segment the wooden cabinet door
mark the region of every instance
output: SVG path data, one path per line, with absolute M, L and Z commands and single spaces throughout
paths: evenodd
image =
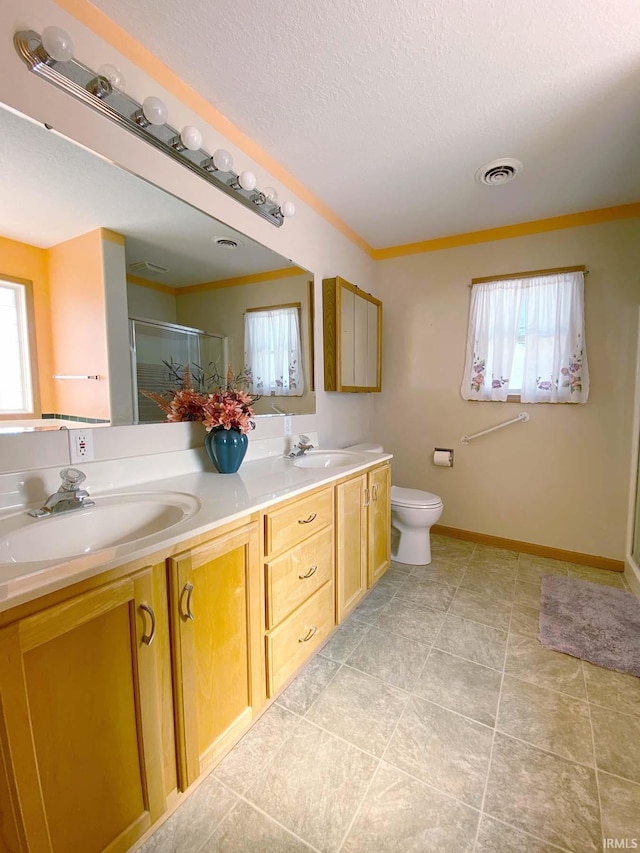
M 354 380 L 353 384 L 358 387 L 364 388 L 368 386 L 367 366 L 368 354 L 368 302 L 361 296 L 357 293 L 355 300 L 353 333 L 354 337 Z M 348 383 L 343 380 L 344 384 Z
M 370 472 L 368 476 L 369 498 L 368 553 L 368 585 L 373 586 L 390 566 L 390 537 L 391 531 L 390 498 L 391 478 L 389 465 L 385 465 Z
M 340 384 L 347 386 L 356 386 L 356 347 L 355 324 L 355 293 L 341 288 L 338 297 L 338 303 L 340 307 L 340 318 L 338 326 L 340 331 L 339 356 L 339 366 Z
M 363 474 L 336 485 L 336 578 L 337 600 L 337 622 L 341 623 L 366 592 L 367 582 L 367 475 Z
M 264 684 L 261 648 L 261 598 L 257 524 L 250 524 L 226 534 L 169 560 L 171 599 L 172 640 L 174 647 L 178 757 L 180 786 L 183 790 L 194 781 L 247 726 L 264 700 Z
M 20 833 L 28 853 L 90 853 L 126 851 L 165 810 L 161 727 L 154 632 L 156 628 L 151 569 L 75 597 L 14 623 L 0 631 L 0 686 L 2 714 L 0 726 L 10 778 L 14 812 L 20 815 Z
M 382 365 L 381 350 L 382 304 L 369 301 L 367 304 L 367 331 L 366 362 L 366 386 L 372 390 L 381 391 L 381 369 Z

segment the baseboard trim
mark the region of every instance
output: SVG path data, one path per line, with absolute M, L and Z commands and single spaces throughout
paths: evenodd
M 624 572 L 625 568 L 624 561 L 601 556 L 597 556 L 531 543 L 436 524 L 431 529 L 433 533 L 482 544 L 565 561 L 608 570 L 616 572 Z

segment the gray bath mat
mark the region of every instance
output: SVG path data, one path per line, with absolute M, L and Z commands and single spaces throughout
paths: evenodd
M 542 580 L 541 607 L 539 621 L 541 642 L 545 647 L 562 652 L 612 670 L 640 676 L 640 599 L 630 593 L 610 587 L 565 577 L 545 576 Z

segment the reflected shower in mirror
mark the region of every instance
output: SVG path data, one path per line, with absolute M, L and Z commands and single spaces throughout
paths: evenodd
M 245 314 L 260 309 L 296 305 L 299 320 L 300 350 L 296 356 L 304 377 L 296 388 L 277 383 L 263 389 L 256 414 L 315 412 L 312 356 L 313 305 L 311 275 L 284 258 L 171 195 L 8 108 L 0 107 L 0 336 L 3 340 L 0 364 L 0 432 L 89 424 L 102 425 L 162 421 L 165 415 L 147 405 L 143 414 L 139 403 L 142 384 L 161 382 L 162 361 L 210 363 L 222 374 L 228 361 L 237 374 L 245 367 Z M 145 341 L 141 347 L 140 321 L 147 321 Z

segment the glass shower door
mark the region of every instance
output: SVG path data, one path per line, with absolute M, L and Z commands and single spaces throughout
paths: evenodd
M 640 566 L 640 452 L 638 458 L 638 469 L 636 479 L 635 508 L 634 523 L 632 543 L 632 555 L 637 566 Z
M 181 365 L 198 365 L 204 368 L 206 373 L 216 372 L 222 374 L 226 371 L 227 340 L 225 336 L 167 323 L 131 318 L 130 323 L 132 362 L 132 374 L 134 389 L 135 423 L 151 423 L 165 420 L 165 413 L 142 392 L 147 391 L 162 393 L 176 389 L 175 378 L 166 363 Z

